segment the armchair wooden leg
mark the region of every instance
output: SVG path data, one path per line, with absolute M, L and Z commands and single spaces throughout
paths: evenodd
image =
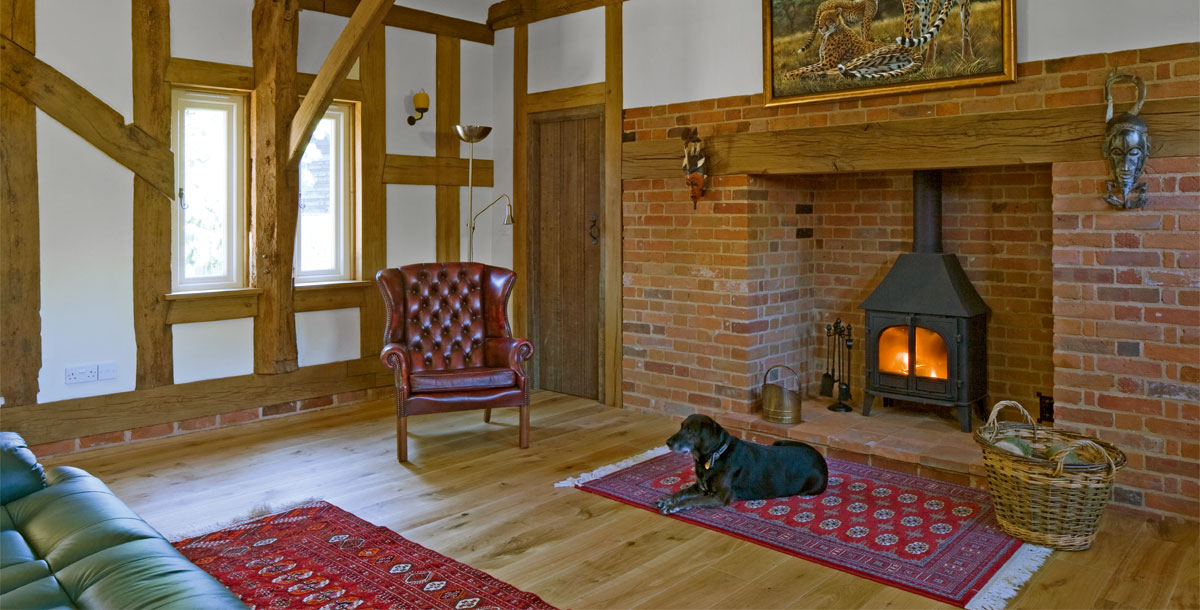
M 403 416 L 397 418 L 397 434 L 396 441 L 398 461 L 402 463 L 408 461 L 407 448 L 407 416 Z
M 529 432 L 529 405 L 522 405 L 520 408 L 520 424 L 519 428 L 520 444 L 520 448 L 524 449 L 529 447 L 530 430 Z
M 487 423 L 491 421 L 491 409 L 487 407 L 484 411 L 484 422 Z

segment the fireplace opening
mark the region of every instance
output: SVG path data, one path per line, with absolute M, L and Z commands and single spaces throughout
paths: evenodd
M 881 373 L 904 376 L 911 375 L 935 379 L 946 379 L 948 368 L 948 352 L 945 340 L 938 333 L 918 326 L 912 334 L 906 326 L 892 326 L 883 330 L 880 335 L 878 348 L 879 354 L 878 366 Z
M 869 416 L 874 399 L 878 397 L 956 408 L 961 430 L 969 432 L 971 428 L 970 406 L 986 402 L 987 380 L 986 334 L 989 309 L 971 283 L 956 256 L 942 251 L 941 172 L 934 170 L 913 172 L 913 251 L 901 254 L 880 283 L 860 306 L 865 312 L 866 383 L 864 388 L 863 415 Z

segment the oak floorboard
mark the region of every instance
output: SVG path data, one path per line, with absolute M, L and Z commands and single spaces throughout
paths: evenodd
M 532 444 L 526 451 L 517 447 L 516 410 L 500 409 L 487 424 L 478 410 L 410 418 L 410 463 L 396 462 L 394 402 L 382 400 L 45 459 L 44 463 L 78 466 L 102 478 L 118 495 L 156 527 L 166 531 L 194 530 L 240 518 L 262 504 L 278 506 L 318 497 L 453 558 L 486 571 L 561 608 L 944 608 L 935 601 L 712 531 L 579 490 L 552 487 L 555 482 L 659 446 L 678 426 L 668 418 L 606 407 L 591 400 L 540 391 L 531 396 Z M 1195 608 L 1200 604 L 1196 526 L 1163 524 L 1110 509 L 1091 550 L 1073 553 L 1056 552 L 1010 604 L 1009 608 Z

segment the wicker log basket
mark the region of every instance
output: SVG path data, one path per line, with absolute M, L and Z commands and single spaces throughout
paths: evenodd
M 1039 427 L 1021 405 L 1013 401 L 1002 401 L 995 405 L 986 424 L 975 431 L 974 439 L 982 449 L 990 488 L 998 521 L 1005 533 L 1030 543 L 1060 550 L 1085 550 L 1092 544 L 1108 499 L 1116 472 L 1125 465 L 1126 459 L 1122 451 L 1109 443 L 1071 432 Z M 996 442 L 1014 438 L 1025 442 L 1036 452 L 1062 445 L 1046 458 L 1018 455 L 996 446 Z M 1025 422 L 997 421 L 997 416 L 1005 407 L 1015 407 L 1023 415 Z M 1076 457 L 1081 463 L 1066 463 L 1070 457 Z

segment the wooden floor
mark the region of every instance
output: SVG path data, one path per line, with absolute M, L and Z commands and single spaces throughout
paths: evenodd
M 555 482 L 658 446 L 677 426 L 664 418 L 608 408 L 587 400 L 548 393 L 534 395 L 531 449 L 517 449 L 516 410 L 498 410 L 491 424 L 482 423 L 481 411 L 410 418 L 410 465 L 395 462 L 393 405 L 380 403 L 317 412 L 47 460 L 82 467 L 105 480 L 115 492 L 159 530 L 172 531 L 239 518 L 261 504 L 281 505 L 319 497 L 460 561 L 480 569 L 563 608 L 950 608 L 928 599 L 578 490 L 552 487 Z M 1080 553 L 1055 553 L 1009 608 L 1197 608 L 1200 583 L 1195 526 L 1163 526 L 1109 510 L 1094 548 Z

